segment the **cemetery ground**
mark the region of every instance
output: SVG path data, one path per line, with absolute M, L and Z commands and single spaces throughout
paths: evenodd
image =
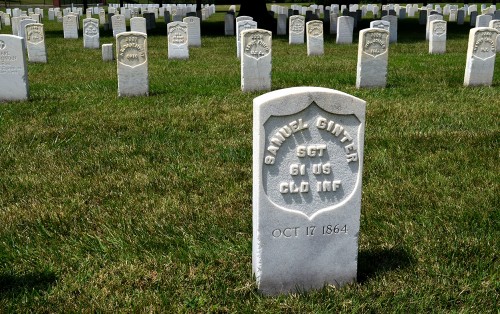
M 259 296 L 251 272 L 252 206 L 252 100 L 264 92 L 244 93 L 240 92 L 240 66 L 236 55 L 235 38 L 223 36 L 223 7 L 202 26 L 202 48 L 191 48 L 189 60 L 168 60 L 164 22 L 148 37 L 150 97 L 117 98 L 116 63 L 101 61 L 101 50 L 83 49 L 81 33 L 78 40 L 63 39 L 62 24 L 45 20 L 48 64 L 29 64 L 30 101 L 0 103 L 0 312 L 324 312 L 438 312 L 497 313 L 499 304 L 500 280 L 499 147 L 500 61 L 497 57 L 492 87 L 464 88 L 463 83 L 469 27 L 449 23 L 446 55 L 429 55 L 424 29 L 415 18 L 400 21 L 398 43 L 390 46 L 387 89 L 356 89 L 357 36 L 353 45 L 336 45 L 334 35 L 325 35 L 325 56 L 307 57 L 305 45 L 288 45 L 288 37 L 274 35 L 272 51 L 272 90 L 296 86 L 318 86 L 336 89 L 363 99 L 367 105 L 361 224 L 357 282 L 338 289 L 331 286 L 304 294 L 273 297 Z M 101 31 L 101 43 L 114 43 L 111 33 Z M 363 20 L 361 28 L 368 27 L 369 20 Z M 4 27 L 0 33 L 10 33 L 10 27 Z

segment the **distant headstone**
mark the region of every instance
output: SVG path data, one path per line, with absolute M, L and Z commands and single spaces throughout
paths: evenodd
M 191 47 L 201 47 L 201 33 L 200 18 L 191 16 L 190 16 L 183 18 L 183 22 L 187 24 L 188 30 L 188 46 Z
M 225 15 L 225 24 L 224 22 L 225 28 L 225 35 L 228 36 L 234 36 L 235 34 L 235 21 L 234 14 L 229 14 L 229 13 Z
M 23 37 L 25 40 L 26 38 L 26 26 L 30 24 L 33 24 L 38 23 L 38 22 L 32 19 L 24 19 L 19 22 L 18 36 Z
M 116 35 L 116 55 L 117 63 L 118 85 L 118 96 L 132 96 L 149 95 L 148 65 L 147 42 L 147 34 L 136 32 L 123 32 Z
M 337 30 L 336 43 L 339 44 L 352 44 L 353 40 L 354 22 L 354 18 L 347 16 L 342 16 L 338 18 L 337 23 Z
M 337 30 L 338 13 L 332 13 L 334 12 L 330 13 L 330 34 L 336 34 Z
M 188 32 L 188 25 L 183 22 L 172 22 L 167 25 L 168 43 L 168 59 L 189 59 Z
M 168 10 L 165 10 L 164 13 L 164 22 L 167 24 L 171 22 L 170 13 Z
M 134 17 L 130 19 L 130 30 L 133 32 L 139 32 L 147 34 L 146 19 L 142 17 Z
M 143 16 L 146 20 L 146 26 L 147 30 L 151 30 L 156 28 L 156 22 L 155 13 L 153 12 L 146 12 L 142 14 L 144 15 Z
M 28 57 L 28 62 L 47 63 L 47 58 L 45 40 L 44 28 L 43 24 L 39 23 L 32 23 L 25 26 L 26 40 L 26 45 Z M 1 50 L 0 53 L 1 56 Z
M 443 20 L 443 16 L 438 14 L 432 14 L 434 15 L 429 15 L 427 19 L 426 30 L 426 40 L 429 40 L 430 32 L 430 24 L 432 21 L 439 20 Z
M 294 15 L 289 18 L 289 44 L 303 44 L 304 42 L 305 17 L 300 15 Z
M 359 88 L 385 87 L 387 78 L 388 56 L 389 40 L 390 34 L 388 30 L 377 28 L 362 29 L 359 34 L 358 55 L 357 72 L 356 87 Z
M 463 25 L 465 21 L 465 10 L 463 9 L 459 9 L 457 12 L 457 24 L 459 25 Z
M 84 48 L 95 49 L 99 49 L 100 47 L 99 21 L 97 19 L 93 18 L 87 18 L 83 20 L 83 40 Z
M 476 19 L 478 15 L 478 12 L 476 11 L 472 11 L 470 14 L 470 25 L 471 27 L 475 27 L 476 25 Z
M 71 14 L 63 17 L 63 35 L 65 39 L 77 39 L 78 37 L 78 21 L 76 16 Z
M 270 92 L 254 99 L 253 108 L 253 220 L 252 269 L 259 291 L 267 295 L 300 292 L 332 285 L 337 287 L 356 281 L 361 202 L 361 191 L 365 114 L 366 103 L 362 100 L 336 90 L 314 87 L 296 87 Z
M 474 27 L 487 27 L 489 26 L 489 22 L 492 20 L 492 16 L 488 14 L 484 14 L 482 15 L 478 15 L 476 18 L 476 26 Z
M 390 22 L 388 21 L 379 20 L 375 20 L 370 22 L 370 28 L 374 28 L 383 29 L 389 31 L 390 31 Z
M 27 67 L 25 52 L 25 44 L 23 38 L 18 36 L 12 35 L 0 34 L 0 101 L 6 101 L 27 100 L 29 95 L 29 89 Z
M 124 15 L 123 15 L 116 14 L 111 17 L 112 24 L 113 36 L 116 37 L 119 33 L 126 32 L 126 20 Z
M 306 23 L 307 43 L 307 56 L 319 55 L 323 55 L 324 53 L 323 22 L 319 20 L 314 20 Z
M 493 78 L 496 50 L 496 43 L 498 32 L 492 28 L 474 28 L 470 30 L 469 36 L 464 83 L 465 86 L 475 86 L 480 85 L 491 86 Z
M 271 69 L 272 41 L 272 34 L 270 31 L 259 29 L 250 29 L 242 31 L 241 36 L 241 48 L 242 52 L 241 61 L 241 88 L 243 92 L 266 90 L 271 90 Z
M 113 45 L 114 44 L 103 44 L 102 47 L 102 60 L 105 61 L 112 61 L 114 60 Z
M 497 30 L 499 34 L 500 34 L 500 19 L 496 19 L 491 21 L 490 20 L 489 27 Z M 496 51 L 499 52 L 500 50 L 500 35 L 498 37 L 497 35 L 496 47 Z
M 257 22 L 250 20 L 247 19 L 238 21 L 239 16 L 237 19 L 236 25 L 237 33 L 236 39 L 237 47 L 237 57 L 240 58 L 241 56 L 241 32 L 245 30 L 253 29 L 257 29 Z
M 427 19 L 427 10 L 423 9 L 420 9 L 419 12 L 419 25 L 426 25 Z
M 277 35 L 286 35 L 287 33 L 287 24 L 288 16 L 285 14 L 278 14 L 277 27 Z
M 443 20 L 435 20 L 430 22 L 429 48 L 429 54 L 442 54 L 446 52 L 446 44 L 447 26 L 447 22 Z
M 392 15 L 389 15 L 382 17 L 382 20 L 390 23 L 389 34 L 390 32 L 389 42 L 391 43 L 395 43 L 397 42 L 398 34 L 398 19 L 396 16 Z

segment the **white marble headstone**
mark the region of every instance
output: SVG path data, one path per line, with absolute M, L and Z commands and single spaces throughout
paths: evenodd
M 234 36 L 235 34 L 235 21 L 234 14 L 227 13 L 225 16 L 225 35 L 228 36 Z
M 47 63 L 47 58 L 46 49 L 44 28 L 43 24 L 39 23 L 32 23 L 25 26 L 27 52 L 28 56 L 28 61 L 31 62 L 43 63 Z
M 136 32 L 147 33 L 146 23 L 146 19 L 142 17 L 134 17 L 130 19 L 130 29 L 132 32 Z
M 389 15 L 382 17 L 382 20 L 390 23 L 389 31 L 390 35 L 389 40 L 390 43 L 395 43 L 397 42 L 398 32 L 398 18 L 395 16 L 392 15 Z
M 305 23 L 305 17 L 300 15 L 293 15 L 289 17 L 289 44 L 302 44 L 304 43 Z
M 365 101 L 335 90 L 315 87 L 296 87 L 270 92 L 254 99 L 253 106 L 253 222 L 252 267 L 259 291 L 267 295 L 283 294 L 322 288 L 326 285 L 340 286 L 356 281 L 361 202 L 361 191 L 365 114 Z
M 446 52 L 447 22 L 443 20 L 435 20 L 430 22 L 429 46 L 429 54 L 442 54 Z
M 249 29 L 241 32 L 241 49 L 242 53 L 241 58 L 241 87 L 242 91 L 246 92 L 250 91 L 269 90 L 271 89 L 272 41 L 272 34 L 270 31 L 259 29 Z
M 183 22 L 172 22 L 167 24 L 168 44 L 168 59 L 189 59 L 189 50 L 188 41 L 189 43 L 188 34 L 188 25 Z
M 114 44 L 103 44 L 101 48 L 102 56 L 103 61 L 112 61 L 114 60 L 113 45 Z
M 358 55 L 357 72 L 356 87 L 359 88 L 386 87 L 388 60 L 389 36 L 390 36 L 389 31 L 378 28 L 362 29 L 359 34 Z
M 111 18 L 112 28 L 113 32 L 113 36 L 116 37 L 117 34 L 124 32 L 126 32 L 126 20 L 124 15 L 113 15 Z
M 149 95 L 148 65 L 147 40 L 147 35 L 139 32 L 123 32 L 116 36 L 116 52 L 118 83 L 118 96 L 132 96 Z
M 464 86 L 479 86 L 477 85 L 491 86 L 493 78 L 496 52 L 496 43 L 498 31 L 492 28 L 485 28 L 474 28 L 470 30 L 469 37 L 464 82 Z
M 200 18 L 191 16 L 183 18 L 183 22 L 187 24 L 188 36 L 188 46 L 191 47 L 201 47 L 201 33 Z
M 491 28 L 496 29 L 499 33 L 500 34 L 500 20 L 495 19 L 495 20 L 490 21 L 489 26 Z M 498 37 L 497 35 L 496 47 L 496 51 L 499 52 L 500 50 L 500 35 Z
M 99 23 L 98 19 L 92 18 L 87 18 L 83 20 L 83 40 L 84 48 L 97 49 L 101 48 L 100 47 L 100 40 L 99 27 Z
M 63 35 L 65 39 L 76 39 L 79 37 L 78 34 L 78 19 L 75 15 L 71 14 L 63 16 Z
M 0 101 L 4 101 L 27 100 L 29 95 L 29 89 L 27 67 L 25 52 L 25 44 L 23 38 L 18 36 L 0 34 Z
M 237 55 L 239 59 L 241 55 L 241 32 L 245 30 L 253 29 L 257 29 L 257 22 L 250 20 L 246 19 L 238 21 L 239 17 L 235 20 L 237 20 L 236 25 L 237 34 L 236 35 Z
M 318 55 L 324 55 L 324 49 L 323 26 L 323 22 L 318 20 L 313 20 L 306 23 L 307 43 L 307 56 Z
M 353 41 L 354 22 L 354 18 L 349 16 L 342 16 L 337 19 L 337 30 L 336 43 L 339 44 L 351 44 Z

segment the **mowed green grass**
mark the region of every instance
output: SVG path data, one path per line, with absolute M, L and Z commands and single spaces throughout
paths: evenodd
M 355 90 L 357 45 L 337 45 L 331 34 L 325 37 L 325 56 L 307 58 L 305 45 L 290 46 L 286 37 L 275 36 L 273 43 L 273 89 L 301 86 L 320 86 L 339 90 L 367 100 L 367 111 L 358 282 L 339 289 L 330 286 L 318 291 L 270 298 L 259 295 L 251 272 L 252 210 L 252 99 L 264 92 L 244 93 L 240 92 L 240 66 L 236 55 L 235 38 L 223 36 L 223 11 L 203 23 L 203 47 L 191 49 L 188 61 L 168 60 L 164 22 L 148 37 L 150 97 L 117 98 L 116 63 L 103 63 L 100 50 L 84 50 L 82 40 L 63 40 L 62 24 L 45 21 L 49 64 L 29 64 L 30 101 L 0 104 L 0 312 L 268 312 L 272 313 L 397 312 L 437 312 L 498 313 L 500 288 L 499 140 L 500 62 L 497 57 L 493 87 L 463 88 L 468 27 L 450 24 L 446 55 L 429 55 L 424 28 L 414 18 L 399 22 L 399 43 L 390 46 L 387 89 Z M 111 32 L 101 32 L 101 43 L 113 43 Z M 10 26 L 0 31 L 10 34 Z

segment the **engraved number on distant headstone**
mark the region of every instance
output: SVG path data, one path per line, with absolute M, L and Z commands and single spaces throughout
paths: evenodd
M 118 61 L 122 64 L 133 68 L 140 65 L 145 63 L 147 60 L 147 56 L 144 48 L 145 46 L 144 42 L 146 38 L 142 37 L 133 35 L 129 35 L 121 38 L 118 49 L 119 49 Z
M 477 33 L 479 34 L 476 36 L 476 41 L 474 45 L 473 51 L 473 55 L 478 58 L 482 60 L 489 58 L 495 55 L 495 42 L 497 34 L 493 32 L 489 31 L 485 31 Z
M 366 42 L 363 48 L 363 52 L 374 57 L 376 57 L 386 52 L 387 51 L 386 40 L 387 34 L 377 33 L 367 33 L 366 36 Z
M 259 34 L 254 34 L 256 35 L 252 35 L 251 42 L 245 46 L 244 54 L 248 56 L 258 60 L 259 59 L 266 56 L 270 53 L 270 49 L 269 44 L 265 42 L 270 40 L 270 38 L 266 38 L 264 37 L 269 37 Z

